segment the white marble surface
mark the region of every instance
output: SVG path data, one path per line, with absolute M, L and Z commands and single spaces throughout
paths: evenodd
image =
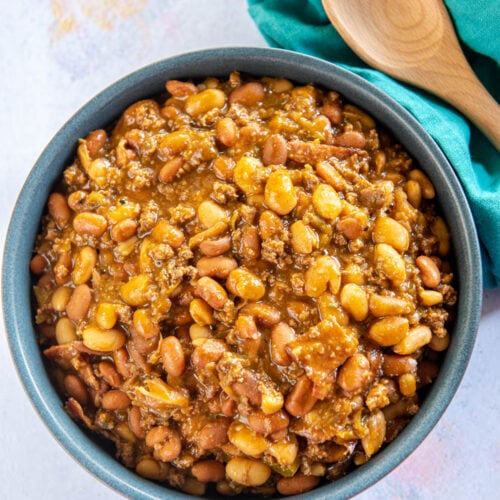
M 45 145 L 72 113 L 104 87 L 129 72 L 156 60 L 193 49 L 221 46 L 266 45 L 247 13 L 245 0 L 10 0 L 2 0 L 0 22 L 0 85 L 2 100 L 0 123 L 1 158 L 0 163 L 0 236 L 3 243 L 9 216 L 17 195 L 28 172 Z M 458 392 L 438 425 L 413 455 L 380 482 L 357 497 L 361 499 L 492 499 L 500 496 L 500 439 L 499 416 L 500 372 L 498 363 L 500 323 L 500 291 L 485 291 L 483 312 L 477 343 L 468 369 Z M 57 444 L 32 407 L 20 384 L 7 347 L 3 323 L 0 323 L 0 497 L 7 499 L 117 499 L 122 497 L 98 481 L 79 465 Z

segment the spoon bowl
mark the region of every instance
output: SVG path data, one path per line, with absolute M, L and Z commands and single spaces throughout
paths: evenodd
M 327 15 L 338 32 L 355 53 L 368 64 L 396 78 L 422 88 L 440 97 L 451 104 L 471 120 L 488 138 L 496 148 L 500 149 L 500 107 L 477 78 L 465 58 L 456 37 L 453 26 L 444 4 L 439 0 L 322 0 Z

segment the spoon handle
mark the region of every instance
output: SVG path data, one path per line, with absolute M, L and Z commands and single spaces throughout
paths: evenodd
M 453 40 L 443 40 L 441 50 L 419 67 L 417 72 L 415 68 L 399 70 L 399 78 L 429 91 L 440 97 L 451 104 L 473 122 L 492 143 L 500 151 L 500 106 L 478 79 L 458 47 L 458 43 Z
M 447 89 L 443 89 L 446 95 L 444 97 L 476 125 L 498 150 L 500 150 L 500 108 L 498 104 L 488 92 L 474 74 L 472 73 L 466 81 L 465 77 L 461 84 L 457 83 L 454 89 L 452 85 Z

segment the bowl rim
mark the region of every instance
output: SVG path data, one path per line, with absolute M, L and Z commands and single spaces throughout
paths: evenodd
M 17 199 L 6 235 L 2 271 L 2 304 L 8 341 L 16 369 L 31 402 L 49 430 L 71 456 L 96 477 L 121 493 L 134 498 L 186 498 L 190 496 L 139 477 L 94 443 L 67 414 L 44 369 L 31 318 L 25 315 L 30 293 L 27 248 L 30 256 L 39 220 L 52 182 L 59 176 L 68 159 L 73 156 L 75 140 L 81 133 L 109 123 L 140 95 L 144 97 L 155 93 L 159 80 L 226 75 L 235 70 L 260 76 L 284 76 L 303 83 L 313 82 L 334 89 L 372 115 L 403 143 L 413 157 L 417 151 L 419 162 L 432 167 L 427 173 L 435 185 L 441 187 L 445 212 L 453 209 L 455 216 L 447 221 L 452 229 L 453 245 L 457 260 L 464 263 L 459 270 L 459 288 L 462 292 L 467 286 L 468 295 L 460 293 L 453 339 L 437 380 L 433 385 L 417 416 L 412 419 L 399 437 L 363 466 L 352 471 L 348 475 L 308 493 L 308 498 L 348 498 L 368 488 L 394 469 L 418 447 L 439 420 L 452 399 L 465 372 L 473 347 L 480 319 L 482 294 L 481 264 L 478 240 L 471 212 L 459 181 L 440 148 L 411 114 L 385 93 L 359 76 L 339 66 L 321 59 L 281 49 L 246 47 L 226 47 L 193 51 L 166 58 L 139 69 L 113 83 L 81 107 L 61 128 L 50 141 L 32 168 Z M 305 73 L 306 79 L 295 78 L 299 71 Z M 103 121 L 96 118 L 102 115 L 111 117 Z M 33 199 L 37 214 L 33 215 Z

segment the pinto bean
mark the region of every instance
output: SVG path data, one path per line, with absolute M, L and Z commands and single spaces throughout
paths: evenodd
M 228 417 L 232 417 L 235 415 L 236 411 L 236 401 L 230 398 L 224 393 L 222 393 L 221 400 L 221 410 L 224 415 Z
M 107 140 L 107 134 L 105 130 L 101 129 L 98 129 L 93 131 L 88 134 L 85 140 L 86 147 L 89 154 L 92 159 L 96 158 L 98 156 L 99 152 L 104 146 Z
M 231 157 L 224 155 L 219 155 L 213 162 L 213 169 L 215 174 L 219 179 L 224 180 L 229 182 L 233 182 L 233 174 L 235 166 L 235 161 Z
M 144 439 L 146 435 L 141 423 L 141 416 L 140 407 L 134 406 L 129 410 L 128 423 L 130 429 L 136 437 L 140 439 Z
M 361 353 L 356 353 L 347 360 L 341 368 L 337 376 L 337 382 L 345 391 L 350 392 L 358 390 L 362 387 L 371 379 L 372 375 L 370 364 L 366 356 Z
M 201 257 L 196 264 L 197 269 L 200 277 L 207 276 L 214 278 L 226 279 L 229 275 L 230 272 L 238 267 L 236 260 L 230 257 L 217 256 L 215 257 Z
M 103 395 L 102 402 L 102 407 L 107 410 L 124 410 L 130 405 L 130 400 L 126 393 L 120 390 L 110 390 Z
M 245 226 L 242 231 L 242 234 L 240 244 L 240 253 L 243 258 L 247 260 L 255 260 L 259 258 L 261 250 L 260 247 L 260 238 L 258 228 L 254 226 Z
M 89 399 L 89 395 L 88 390 L 84 382 L 77 375 L 73 374 L 67 374 L 64 379 L 64 385 L 65 389 L 69 396 L 74 398 L 79 403 L 84 406 L 88 403 Z
M 77 233 L 83 235 L 99 237 L 103 235 L 107 228 L 107 222 L 105 218 L 101 215 L 90 212 L 81 212 L 74 217 L 73 223 L 73 227 Z
M 382 368 L 383 372 L 386 376 L 398 376 L 415 370 L 417 366 L 417 360 L 407 355 L 388 354 L 384 354 L 384 359 L 382 364 Z
M 44 272 L 47 266 L 47 263 L 45 259 L 40 255 L 35 255 L 30 262 L 30 268 L 31 272 L 35 274 L 40 275 Z
M 146 434 L 146 444 L 154 449 L 153 455 L 158 460 L 165 462 L 170 462 L 176 459 L 180 454 L 182 450 L 182 442 L 178 432 L 171 428 L 166 426 L 158 426 L 153 428 Z
M 219 482 L 225 478 L 225 468 L 223 464 L 215 460 L 203 460 L 195 463 L 191 469 L 191 472 L 196 479 L 204 483 L 211 482 Z
M 128 218 L 118 222 L 112 229 L 111 232 L 111 236 L 114 241 L 119 242 L 123 242 L 127 240 L 133 236 L 136 232 L 138 224 L 135 220 Z
M 83 207 L 86 199 L 87 199 L 87 194 L 85 191 L 79 190 L 69 194 L 68 199 L 68 205 L 70 209 L 76 212 L 80 211 Z
M 252 316 L 258 324 L 266 327 L 270 327 L 276 325 L 280 321 L 281 315 L 280 310 L 270 304 L 261 302 L 255 303 L 250 303 L 241 308 L 239 313 L 247 315 Z
M 368 433 L 362 438 L 361 442 L 366 455 L 370 457 L 379 450 L 385 440 L 386 432 L 386 420 L 382 411 L 378 410 L 367 417 L 367 423 Z
M 352 130 L 351 131 L 347 131 L 335 137 L 334 143 L 339 146 L 348 147 L 360 148 L 361 149 L 365 147 L 366 143 L 366 138 L 361 132 Z
M 276 364 L 283 366 L 288 366 L 292 363 L 292 359 L 286 349 L 287 345 L 294 340 L 295 340 L 296 336 L 294 331 L 287 323 L 281 322 L 272 329 L 271 336 L 271 357 Z
M 249 370 L 245 370 L 242 374 L 238 382 L 234 382 L 232 387 L 234 391 L 237 395 L 245 397 L 254 405 L 259 406 L 262 404 L 262 393 L 259 388 L 258 384 L 258 380 L 253 372 Z
M 238 103 L 247 106 L 251 106 L 256 104 L 264 99 L 265 92 L 262 84 L 258 82 L 249 82 L 233 90 L 229 96 L 229 104 L 233 104 Z
M 168 160 L 163 166 L 160 170 L 158 174 L 158 178 L 161 182 L 165 183 L 169 183 L 173 180 L 184 165 L 184 160 L 181 156 L 177 156 Z
M 211 257 L 218 256 L 230 250 L 231 246 L 231 239 L 229 236 L 225 236 L 215 240 L 205 240 L 200 243 L 199 247 L 201 252 L 205 255 Z
M 160 353 L 165 371 L 170 375 L 176 377 L 181 376 L 185 369 L 185 355 L 181 344 L 178 338 L 174 336 L 168 336 L 160 341 Z
M 216 127 L 216 139 L 224 145 L 229 147 L 233 146 L 236 142 L 238 137 L 238 131 L 235 122 L 229 117 L 224 117 L 217 122 Z
M 217 310 L 223 309 L 228 300 L 227 294 L 224 288 L 217 282 L 213 279 L 207 276 L 204 276 L 197 281 L 195 288 L 195 293 L 204 300 L 210 306 Z
M 98 370 L 104 380 L 111 386 L 116 388 L 121 386 L 123 379 L 116 369 L 114 364 L 110 361 L 106 360 L 102 361 L 98 364 Z
M 126 348 L 122 347 L 122 348 L 117 350 L 113 352 L 113 357 L 116 369 L 121 376 L 126 379 L 130 377 L 131 373 L 130 358 Z
M 137 362 L 137 359 L 142 359 L 146 360 L 146 356 L 148 355 L 157 349 L 159 343 L 160 337 L 159 333 L 156 334 L 150 337 L 146 337 L 140 334 L 133 328 L 129 330 L 131 337 L 131 341 L 129 342 L 127 347 L 135 361 Z
M 254 319 L 250 316 L 243 315 L 239 315 L 235 322 L 235 332 L 239 338 L 244 339 L 250 339 L 254 340 L 259 338 L 260 334 L 258 330 Z
M 297 381 L 291 392 L 287 396 L 285 400 L 285 407 L 289 414 L 296 417 L 300 417 L 312 410 L 317 401 L 317 398 L 313 396 L 312 392 L 313 388 L 313 383 L 303 374 Z
M 91 290 L 89 286 L 85 284 L 76 286 L 66 306 L 66 312 L 69 318 L 74 321 L 79 321 L 85 318 L 89 310 L 92 299 L 92 294 Z
M 420 274 L 422 281 L 426 287 L 431 288 L 436 288 L 440 284 L 441 280 L 441 275 L 439 269 L 434 261 L 429 257 L 421 255 L 415 260 L 416 264 L 420 271 Z
M 279 134 L 272 134 L 265 140 L 262 151 L 262 160 L 264 165 L 285 165 L 287 158 L 288 151 L 287 150 L 287 143 L 283 136 Z
M 316 476 L 310 475 L 306 475 L 299 473 L 292 477 L 282 477 L 278 480 L 277 485 L 277 489 L 280 494 L 285 495 L 295 495 L 303 493 L 312 489 L 319 484 L 320 478 Z
M 342 107 L 339 101 L 334 102 L 328 102 L 324 104 L 321 108 L 321 113 L 328 117 L 332 125 L 339 125 L 342 120 Z
M 191 82 L 185 82 L 177 80 L 170 80 L 166 82 L 166 89 L 172 96 L 182 98 L 186 97 L 190 95 L 196 94 L 198 91 L 197 87 Z
M 66 198 L 60 193 L 54 192 L 49 196 L 48 203 L 48 208 L 49 214 L 56 223 L 59 228 L 63 228 L 67 226 L 70 220 L 71 214 Z
M 230 425 L 230 420 L 223 417 L 218 417 L 213 421 L 206 424 L 200 431 L 198 435 L 198 442 L 201 448 L 205 450 L 213 449 L 222 445 L 228 441 L 227 433 Z
M 54 277 L 57 284 L 60 285 L 67 283 L 69 280 L 71 269 L 72 263 L 71 252 L 67 251 L 62 251 L 59 255 L 56 265 L 54 267 Z
M 216 363 L 227 349 L 227 345 L 223 340 L 217 339 L 208 339 L 201 345 L 195 348 L 191 356 L 191 362 L 195 368 L 203 369 L 210 363 Z
M 279 411 L 270 415 L 267 415 L 262 412 L 251 413 L 248 417 L 248 425 L 256 432 L 260 434 L 269 435 L 287 428 L 291 419 L 284 410 L 279 410 Z

